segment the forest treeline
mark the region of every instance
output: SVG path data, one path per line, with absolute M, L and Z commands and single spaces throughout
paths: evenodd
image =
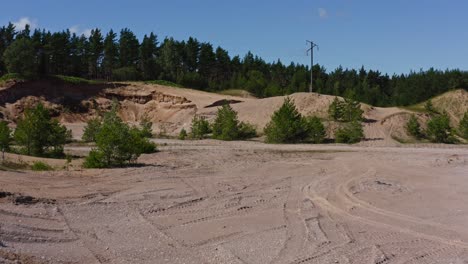
M 64 75 L 112 81 L 137 80 L 164 80 L 174 82 L 186 87 L 214 92 L 229 89 L 244 89 L 259 97 L 267 97 L 308 91 L 310 78 L 309 67 L 301 64 L 292 63 L 285 65 L 280 61 L 268 62 L 250 52 L 243 56 L 230 56 L 227 50 L 191 37 L 187 40 L 180 41 L 167 37 L 160 41 L 155 33 L 145 34 L 141 41 L 130 29 L 126 28 L 116 32 L 112 30 L 106 33 L 97 28 L 92 30 L 89 37 L 72 33 L 68 30 L 55 32 L 38 29 L 31 31 L 29 25 L 23 30 L 16 30 L 12 23 L 0 28 L 0 76 L 9 73 L 18 73 L 31 78 L 41 78 L 53 75 Z M 314 64 L 314 90 L 320 93 L 342 96 L 378 106 L 405 105 L 417 103 L 452 89 L 468 87 L 468 72 L 456 69 L 443 71 L 434 69 L 390 76 L 376 70 L 358 69 L 345 69 L 341 67 L 329 72 L 322 66 Z

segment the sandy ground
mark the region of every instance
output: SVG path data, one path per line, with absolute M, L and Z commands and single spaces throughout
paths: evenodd
M 140 160 L 145 166 L 107 170 L 61 171 L 48 172 L 0 171 L 0 232 L 0 263 L 456 263 L 468 263 L 468 148 L 461 146 L 429 145 L 424 147 L 381 147 L 326 145 L 269 145 L 258 142 L 183 141 L 163 140 L 160 153 L 142 156 Z

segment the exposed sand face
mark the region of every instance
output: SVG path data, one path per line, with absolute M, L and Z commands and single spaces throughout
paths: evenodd
M 185 141 L 166 140 L 161 152 L 139 158 L 147 166 L 124 169 L 44 172 L 0 172 L 0 191 L 12 192 L 0 199 L 0 263 L 15 263 L 7 259 L 23 258 L 26 263 L 465 263 L 468 259 L 468 148 L 461 146 L 432 145 L 426 148 L 323 145 L 268 145 L 256 142 Z M 20 194 L 35 197 L 29 203 Z

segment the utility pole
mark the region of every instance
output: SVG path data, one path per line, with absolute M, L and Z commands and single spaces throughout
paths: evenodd
M 306 40 L 306 43 L 309 44 L 310 44 L 310 49 L 307 50 L 307 56 L 310 50 L 311 54 L 311 63 L 310 76 L 311 74 L 310 83 L 309 92 L 312 93 L 313 89 L 313 55 L 313 49 L 316 47 L 318 51 L 319 48 L 317 44 L 316 44 L 312 41 Z

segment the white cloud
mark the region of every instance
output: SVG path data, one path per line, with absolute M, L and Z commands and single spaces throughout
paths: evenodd
M 25 29 L 25 26 L 28 25 L 30 26 L 30 29 L 33 29 L 37 27 L 37 20 L 32 20 L 28 17 L 21 17 L 18 21 L 14 22 L 13 23 L 17 31 Z
M 323 19 L 328 18 L 328 13 L 326 9 L 324 8 L 320 8 L 318 9 L 319 15 L 319 17 Z
M 83 36 L 89 37 L 91 34 L 91 30 L 93 30 L 88 28 L 82 29 L 81 30 L 79 25 L 75 25 L 71 27 L 70 26 L 69 30 L 72 34 L 74 33 L 80 36 L 81 35 L 85 35 Z

